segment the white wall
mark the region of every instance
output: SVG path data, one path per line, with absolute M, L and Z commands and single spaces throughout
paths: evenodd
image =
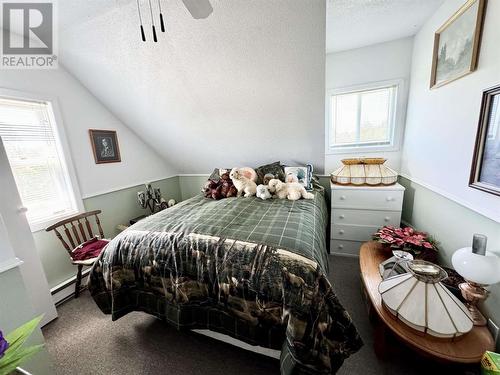
M 213 2 L 214 12 L 206 19 L 194 20 L 180 0 L 161 3 L 168 31 L 158 34 L 158 43 L 140 41 L 136 2 L 117 2 L 115 6 L 91 17 L 75 17 L 75 22 L 60 34 L 61 59 L 72 73 L 124 122 L 134 129 L 160 154 L 178 168 L 180 173 L 210 173 L 215 166 L 256 165 L 277 160 L 293 164 L 313 163 L 318 173 L 322 173 L 324 161 L 324 83 L 326 2 L 322 0 L 295 1 L 283 0 L 233 0 Z M 60 14 L 70 12 L 77 0 L 60 1 Z M 150 27 L 146 37 L 151 38 Z
M 162 179 L 173 174 L 175 169 L 153 151 L 139 138 L 102 105 L 96 98 L 62 67 L 57 70 L 3 70 L 0 74 L 0 88 L 3 88 L 46 95 L 57 98 L 78 180 L 81 194 L 85 197 L 117 189 L 125 186 L 136 185 L 149 181 Z M 95 164 L 88 132 L 89 128 L 117 130 L 122 162 L 106 164 Z
M 351 50 L 328 54 L 326 58 L 326 90 L 335 89 L 368 83 L 396 79 L 404 79 L 404 84 L 402 100 L 406 109 L 407 94 L 410 78 L 411 62 L 413 43 L 413 37 L 393 41 Z M 387 158 L 387 165 L 399 171 L 401 150 L 387 152 L 362 153 L 362 155 L 371 156 L 375 155 Z M 325 173 L 330 173 L 341 164 L 340 160 L 352 156 L 360 157 L 360 154 L 347 153 L 347 154 L 325 155 Z
M 445 86 L 430 91 L 429 87 L 433 47 L 434 32 L 463 5 L 464 0 L 448 0 L 422 28 L 415 38 L 405 139 L 403 150 L 401 171 L 403 175 L 416 182 L 500 223 L 500 198 L 496 196 L 470 188 L 468 184 L 473 151 L 479 116 L 482 93 L 484 89 L 500 84 L 500 55 L 498 27 L 500 20 L 500 1 L 489 1 L 486 16 L 478 67 L 477 71 Z M 498 243 L 495 248 L 500 248 Z
M 0 246 L 4 246 L 5 250 L 0 249 L 0 253 L 7 252 L 12 255 L 10 248 L 14 251 L 16 257 L 25 263 L 19 267 L 29 296 L 33 304 L 34 310 L 37 315 L 43 315 L 42 325 L 46 324 L 57 317 L 57 313 L 50 294 L 47 279 L 43 269 L 42 264 L 35 250 L 35 244 L 24 212 L 19 210 L 22 204 L 3 144 L 0 139 L 0 181 L 2 181 L 2 199 L 0 199 L 0 217 L 4 219 L 0 229 Z

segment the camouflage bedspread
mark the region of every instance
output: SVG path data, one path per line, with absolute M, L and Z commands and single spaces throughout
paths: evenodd
M 294 201 L 273 199 L 264 201 L 256 198 L 229 198 L 216 201 L 199 195 L 141 221 L 123 232 L 110 242 L 92 269 L 89 280 L 89 290 L 102 311 L 112 315 L 113 321 L 132 311 L 144 311 L 165 320 L 179 329 L 205 328 L 226 334 L 251 344 L 281 350 L 281 374 L 304 374 L 335 373 L 345 358 L 359 349 L 362 342 L 349 316 L 337 299 L 327 278 L 328 267 L 326 245 L 327 208 L 322 191 L 314 191 L 315 199 Z

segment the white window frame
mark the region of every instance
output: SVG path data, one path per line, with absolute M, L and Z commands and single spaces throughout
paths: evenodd
M 373 152 L 398 151 L 401 146 L 405 117 L 405 106 L 406 100 L 405 79 L 395 79 L 391 80 L 380 81 L 340 88 L 328 89 L 325 102 L 326 106 L 325 133 L 325 155 L 345 154 L 349 153 L 351 154 Z M 363 144 L 340 146 L 330 146 L 330 139 L 332 130 L 332 109 L 331 100 L 332 96 L 379 89 L 391 86 L 396 86 L 395 109 L 392 120 L 394 124 L 389 144 L 383 145 Z
M 61 114 L 57 97 L 49 95 L 26 92 L 9 89 L 0 87 L 0 97 L 3 98 L 24 101 L 35 101 L 47 103 L 51 109 L 49 116 L 53 117 L 50 122 L 54 124 L 54 129 L 58 154 L 62 155 L 61 161 L 63 170 L 69 178 L 69 190 L 73 193 L 73 197 L 76 207 L 76 211 L 70 214 L 61 215 L 44 221 L 29 222 L 30 228 L 33 233 L 44 230 L 47 227 L 59 221 L 85 211 L 71 154 Z

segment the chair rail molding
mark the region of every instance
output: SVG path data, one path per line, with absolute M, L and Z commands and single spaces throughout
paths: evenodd
M 404 178 L 423 187 L 456 203 L 481 215 L 485 217 L 498 223 L 500 223 L 500 213 L 495 212 L 482 209 L 475 206 L 471 203 L 448 192 L 447 192 L 440 188 L 436 187 L 417 178 L 411 176 L 405 173 L 399 173 L 399 176 Z
M 14 268 L 18 267 L 23 264 L 23 261 L 16 257 L 9 259 L 0 262 L 0 274 L 1 274 L 10 270 Z

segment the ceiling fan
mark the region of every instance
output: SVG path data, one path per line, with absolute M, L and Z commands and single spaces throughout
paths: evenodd
M 182 0 L 186 8 L 194 19 L 205 19 L 213 12 L 213 8 L 209 0 Z M 151 0 L 147 0 L 148 2 L 152 26 L 153 40 L 155 42 L 157 42 L 156 26 L 153 14 L 153 9 L 152 5 Z M 146 36 L 143 25 L 141 11 L 140 0 L 136 0 L 140 24 L 141 35 L 142 41 L 146 42 Z M 158 4 L 160 27 L 162 32 L 165 32 L 165 25 L 161 5 L 161 0 L 157 0 Z
M 190 12 L 194 19 L 204 19 L 208 17 L 213 11 L 212 5 L 211 5 L 209 0 L 182 0 L 186 8 Z

